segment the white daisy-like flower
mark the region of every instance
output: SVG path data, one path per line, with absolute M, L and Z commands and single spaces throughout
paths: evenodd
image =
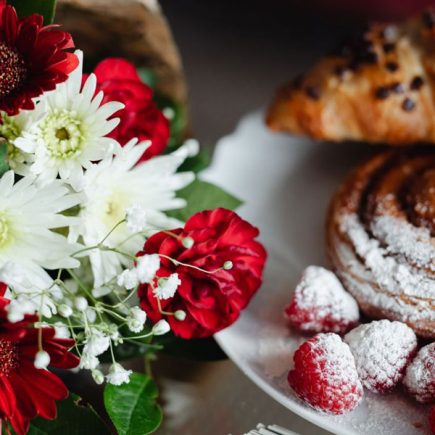
M 7 146 L 7 151 L 6 160 L 10 168 L 16 173 L 20 175 L 28 175 L 30 172 L 29 167 L 34 161 L 34 155 L 23 151 L 19 148 L 15 146 L 15 141 L 22 136 L 23 132 L 30 130 L 34 124 L 36 124 L 38 120 L 34 111 L 21 110 L 18 115 L 10 116 L 3 112 L 0 113 L 2 121 L 0 125 L 0 137 L 5 139 Z
M 186 158 L 198 150 L 190 146 L 182 147 L 172 154 L 159 156 L 138 164 L 140 158 L 149 145 L 147 142 L 139 143 L 134 139 L 117 151 L 114 156 L 109 156 L 87 170 L 84 176 L 82 209 L 80 213 L 81 223 L 71 231 L 71 237 L 82 237 L 86 246 L 96 245 L 104 241 L 103 245 L 134 256 L 142 248 L 145 238 L 141 235 L 132 235 L 125 222 L 114 228 L 117 224 L 125 219 L 126 211 L 134 204 L 146 209 L 148 229 L 170 229 L 180 225 L 179 221 L 166 217 L 165 211 L 185 207 L 186 201 L 176 197 L 176 191 L 191 183 L 195 177 L 192 172 L 176 173 L 178 168 Z M 131 268 L 133 264 L 132 259 L 125 255 L 111 251 L 96 249 L 89 253 L 96 288 L 106 283 L 121 273 L 122 269 Z
M 101 160 L 115 148 L 120 146 L 115 141 L 105 136 L 113 130 L 119 123 L 119 118 L 108 119 L 115 113 L 124 107 L 123 103 L 111 102 L 101 105 L 103 97 L 102 91 L 95 95 L 97 81 L 95 74 L 90 74 L 82 89 L 82 51 L 76 52 L 81 64 L 70 75 L 67 81 L 58 85 L 55 90 L 45 93 L 41 98 L 35 109 L 35 119 L 41 119 L 14 141 L 14 145 L 26 153 L 34 154 L 34 161 L 30 166 L 30 171 L 39 177 L 42 182 L 48 182 L 60 175 L 60 178 L 69 182 L 75 190 L 80 190 L 83 174 L 83 168 L 87 168 L 95 161 Z
M 71 194 L 66 186 L 59 180 L 54 181 L 42 187 L 35 182 L 35 178 L 30 176 L 24 177 L 15 183 L 13 171 L 9 171 L 0 178 L 0 269 L 7 264 L 13 264 L 22 268 L 31 283 L 34 275 L 38 281 L 44 273 L 44 269 L 73 268 L 79 266 L 79 262 L 70 255 L 81 246 L 69 242 L 64 236 L 51 230 L 76 224 L 78 218 L 65 216 L 59 213 L 78 204 L 80 199 L 78 194 Z

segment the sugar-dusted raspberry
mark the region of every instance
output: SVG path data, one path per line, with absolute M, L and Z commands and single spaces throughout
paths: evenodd
M 418 401 L 422 403 L 428 403 L 435 402 L 435 342 L 432 343 L 421 348 L 417 355 L 408 367 L 403 382 L 409 393 Z
M 294 292 L 290 303 L 285 311 L 291 326 L 296 329 L 302 332 L 326 332 L 345 333 L 357 325 L 359 318 L 359 311 L 358 306 L 354 298 L 345 290 L 335 274 L 328 270 L 317 266 L 309 266 L 304 272 L 301 279 Z
M 321 333 L 303 343 L 296 351 L 294 355 L 294 369 L 289 372 L 288 377 L 289 384 L 300 398 L 317 410 L 330 414 L 341 414 L 353 410 L 361 401 L 363 394 L 363 389 L 357 373 L 354 359 L 347 344 L 335 333 Z
M 429 425 L 433 435 L 435 435 L 435 406 L 433 406 L 430 411 L 429 414 Z
M 381 320 L 361 325 L 349 332 L 344 338 L 354 356 L 358 373 L 363 386 L 373 392 L 384 393 L 392 389 L 402 380 L 407 366 L 415 355 L 417 347 L 417 339 L 413 330 L 405 324 L 397 321 Z

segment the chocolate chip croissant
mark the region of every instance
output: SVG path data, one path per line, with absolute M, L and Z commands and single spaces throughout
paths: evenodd
M 319 139 L 335 141 L 351 140 L 386 143 L 393 145 L 404 145 L 420 142 L 435 143 L 435 102 L 433 94 L 435 90 L 435 10 L 425 12 L 422 16 L 397 25 L 389 24 L 373 24 L 363 34 L 341 47 L 339 51 L 321 60 L 312 70 L 280 89 L 267 114 L 267 124 L 273 130 L 306 135 Z

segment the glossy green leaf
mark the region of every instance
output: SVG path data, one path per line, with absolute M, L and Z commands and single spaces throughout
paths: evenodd
M 54 17 L 56 4 L 56 0 L 8 0 L 8 3 L 14 6 L 16 9 L 19 17 L 26 17 L 31 15 L 35 13 L 42 15 L 44 18 L 44 25 L 52 24 Z
M 139 67 L 137 70 L 140 77 L 143 82 L 153 89 L 156 87 L 157 79 L 157 78 L 155 74 L 151 69 L 143 67 Z
M 133 373 L 130 378 L 130 382 L 121 386 L 107 385 L 104 392 L 104 401 L 106 409 L 111 419 L 117 430 L 119 435 L 144 435 L 152 433 L 160 426 L 162 419 L 162 412 L 156 401 L 158 394 L 157 388 L 153 381 L 146 375 L 137 373 Z
M 0 177 L 7 171 L 9 170 L 9 166 L 7 162 L 7 148 L 8 146 L 6 142 L 1 142 L 0 145 Z
M 186 207 L 180 210 L 174 210 L 167 213 L 169 215 L 182 221 L 186 221 L 195 213 L 205 210 L 214 209 L 220 207 L 233 210 L 240 206 L 242 203 L 239 199 L 217 186 L 207 182 L 197 179 L 195 181 L 183 189 L 177 192 L 177 196 L 186 199 L 187 203 Z
M 58 402 L 58 417 L 54 420 L 47 420 L 40 418 L 32 420 L 28 435 L 105 435 L 110 434 L 110 431 L 90 405 L 84 404 L 80 398 L 74 394 L 70 394 L 69 398 L 63 401 Z
M 196 156 L 188 158 L 185 161 L 179 168 L 179 172 L 188 171 L 192 171 L 197 173 L 203 170 L 209 166 L 211 159 L 211 152 L 207 149 L 201 149 L 199 153 Z

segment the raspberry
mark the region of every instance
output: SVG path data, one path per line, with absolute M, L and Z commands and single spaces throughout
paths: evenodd
M 327 333 L 317 335 L 302 344 L 296 351 L 294 355 L 294 369 L 289 372 L 288 377 L 289 384 L 293 389 L 297 396 L 314 408 L 329 414 L 342 414 L 355 408 L 361 400 L 363 395 L 363 389 L 358 377 L 354 360 L 349 348 L 337 334 Z
M 432 343 L 421 348 L 415 358 L 407 368 L 403 382 L 410 395 L 420 402 L 425 403 L 435 402 L 435 342 Z
M 357 369 L 360 379 L 364 387 L 375 393 L 384 393 L 391 390 L 402 380 L 407 366 L 415 355 L 417 347 L 417 339 L 413 330 L 405 324 L 397 321 L 381 320 L 361 325 L 349 332 L 344 338 L 354 356 Z
M 310 332 L 314 333 L 325 332 L 345 333 L 357 325 L 359 318 L 359 311 L 357 303 L 351 295 L 345 290 L 335 274 L 321 267 L 315 266 L 309 266 L 304 272 L 301 279 L 294 292 L 289 306 L 285 309 L 290 325 L 295 329 L 302 332 Z
M 435 435 L 435 406 L 433 406 L 430 411 L 429 416 L 429 425 L 432 432 Z

